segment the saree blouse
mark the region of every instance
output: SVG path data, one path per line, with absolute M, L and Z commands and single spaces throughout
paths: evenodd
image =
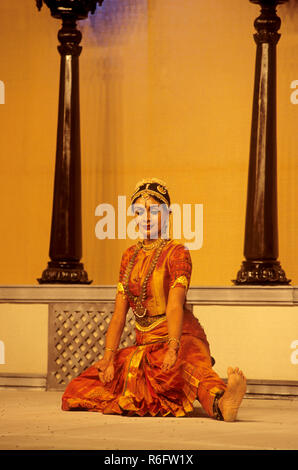
M 179 286 L 184 286 L 187 292 L 190 283 L 192 270 L 192 263 L 189 249 L 182 244 L 175 240 L 170 239 L 163 248 L 157 262 L 154 270 L 147 283 L 147 296 L 143 304 L 147 309 L 147 315 L 152 316 L 161 315 L 165 314 L 168 297 L 170 289 Z M 155 250 L 146 251 L 140 248 L 131 272 L 128 286 L 130 291 L 134 296 L 138 296 L 154 255 Z M 121 261 L 119 279 L 117 286 L 117 292 L 121 292 L 126 297 L 123 284 L 124 275 L 128 264 L 134 252 L 136 245 L 132 245 L 123 253 Z M 128 298 L 129 303 L 131 308 L 133 306 L 132 301 Z

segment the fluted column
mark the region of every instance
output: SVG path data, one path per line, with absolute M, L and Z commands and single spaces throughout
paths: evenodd
M 79 58 L 82 48 L 79 44 L 82 36 L 76 25 L 77 20 L 86 18 L 90 11 L 94 12 L 97 2 L 102 5 L 103 1 L 98 2 L 94 0 L 37 0 L 37 5 L 40 10 L 43 2 L 50 8 L 52 16 L 62 20 L 62 27 L 58 33 L 59 44 L 58 49 L 61 56 L 58 121 L 55 172 L 50 244 L 49 255 L 51 260 L 38 281 L 40 283 L 56 283 L 89 284 L 88 275 L 80 261 L 82 256 L 82 226 L 81 203 L 81 163 L 79 85 Z
M 237 275 L 237 279 L 233 281 L 236 285 L 258 284 L 263 285 L 271 285 L 290 284 L 278 260 L 278 232 L 277 175 L 276 112 L 276 46 L 280 37 L 279 30 L 281 21 L 276 12 L 276 6 L 289 0 L 249 0 L 261 6 L 261 14 L 255 21 L 254 25 L 257 32 L 254 36 L 257 46 L 255 68 L 255 76 L 251 133 L 246 213 L 244 252 L 245 259 Z

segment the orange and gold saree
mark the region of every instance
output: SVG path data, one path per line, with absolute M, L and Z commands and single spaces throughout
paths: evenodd
M 92 366 L 70 382 L 66 388 L 62 398 L 62 410 L 82 410 L 131 415 L 165 416 L 170 414 L 182 417 L 193 410 L 193 403 L 197 398 L 209 416 L 214 416 L 214 398 L 222 393 L 227 387 L 212 368 L 209 345 L 204 330 L 191 311 L 184 304 L 184 313 L 182 333 L 180 340 L 180 346 L 176 362 L 170 370 L 164 372 L 161 368 L 166 351 L 168 338 L 167 321 L 165 314 L 169 289 L 179 285 L 188 289 L 191 277 L 192 265 L 189 249 L 175 240 L 169 240 L 163 248 L 147 286 L 147 295 L 145 303 L 147 310 L 147 324 L 137 320 L 135 324 L 136 332 L 136 345 L 121 349 L 116 352 L 114 359 L 115 375 L 111 382 L 104 384 L 100 381 L 96 367 Z M 138 296 L 143 281 L 154 253 L 140 250 L 130 276 L 129 289 L 133 295 Z M 123 292 L 123 278 L 127 265 L 133 254 L 135 245 L 126 250 L 122 257 L 117 292 Z

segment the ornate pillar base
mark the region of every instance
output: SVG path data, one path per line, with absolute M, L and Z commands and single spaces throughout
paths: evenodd
M 88 275 L 84 268 L 83 264 L 75 261 L 74 262 L 66 261 L 49 261 L 46 269 L 42 272 L 42 277 L 36 280 L 41 284 L 57 284 L 55 283 L 64 284 L 91 284 L 93 280 L 88 280 Z
M 250 260 L 246 261 L 243 261 L 241 268 L 237 274 L 237 279 L 231 281 L 236 285 L 289 285 L 291 281 L 286 278 L 286 275 L 280 264 L 280 262 L 276 260 Z

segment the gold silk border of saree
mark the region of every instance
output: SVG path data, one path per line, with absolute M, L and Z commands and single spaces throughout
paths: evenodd
M 147 326 L 143 326 L 138 323 L 136 319 L 135 324 L 136 329 L 137 329 L 142 332 L 146 332 L 151 330 L 158 326 L 160 324 L 167 320 L 166 318 L 166 314 L 164 314 L 158 319 L 149 325 Z

